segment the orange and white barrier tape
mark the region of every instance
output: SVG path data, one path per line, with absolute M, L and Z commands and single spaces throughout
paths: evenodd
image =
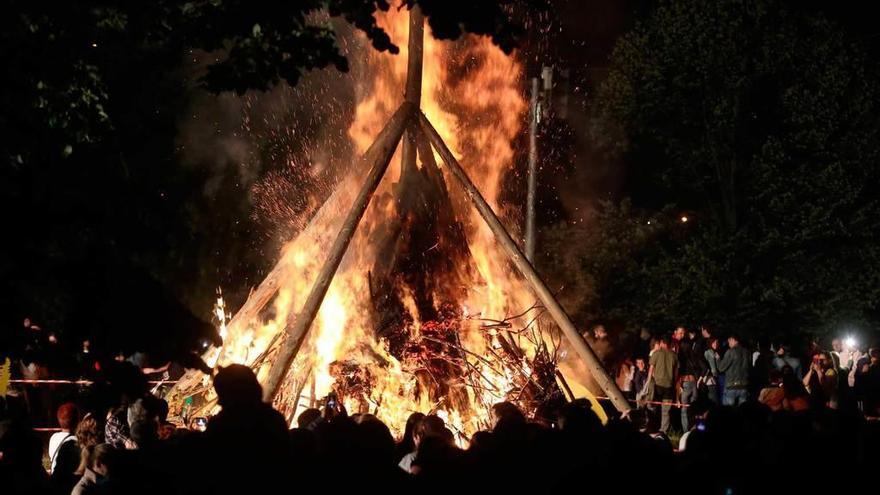
M 691 404 L 686 404 L 678 402 L 660 401 L 639 401 L 631 399 L 627 399 L 627 401 L 634 404 L 659 405 L 668 405 L 674 407 L 683 408 L 687 408 L 691 406 Z M 599 400 L 610 401 L 611 399 L 606 396 L 595 396 L 595 398 Z
M 42 385 L 62 384 L 85 385 L 90 385 L 95 382 L 91 380 L 74 380 L 52 379 L 14 379 L 9 380 L 9 384 L 19 384 Z M 160 380 L 152 380 L 147 382 L 149 385 L 164 384 L 173 384 L 177 383 L 176 381 Z

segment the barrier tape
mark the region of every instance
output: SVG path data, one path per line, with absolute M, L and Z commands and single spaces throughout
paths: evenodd
M 31 384 L 35 385 L 52 384 L 63 384 L 86 385 L 90 385 L 96 382 L 89 380 L 72 380 L 50 379 L 31 380 L 25 379 L 13 379 L 8 381 L 11 384 Z M 151 385 L 164 384 L 176 384 L 178 381 L 160 380 L 152 380 L 147 383 Z
M 691 404 L 686 404 L 678 402 L 658 401 L 639 401 L 632 399 L 627 399 L 627 401 L 633 404 L 658 405 L 666 405 L 679 408 L 687 408 L 691 406 Z M 610 401 L 611 399 L 606 396 L 595 396 L 595 398 L 599 400 Z
M 693 404 L 685 404 L 678 402 L 667 402 L 647 401 L 643 402 L 643 404 L 652 405 L 669 405 L 674 407 L 683 408 L 688 408 Z M 876 421 L 880 421 L 880 416 L 864 416 L 865 420 L 872 422 Z M 606 396 L 596 396 L 596 399 L 610 401 L 611 399 Z M 632 403 L 638 403 L 638 401 L 634 400 L 626 399 Z M 719 402 L 718 405 L 722 405 Z

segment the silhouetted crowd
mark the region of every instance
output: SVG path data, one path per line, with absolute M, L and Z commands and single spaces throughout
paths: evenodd
M 0 478 L 4 493 L 50 494 L 143 494 L 284 493 L 315 489 L 329 492 L 370 491 L 557 493 L 563 491 L 633 493 L 655 490 L 685 493 L 818 493 L 822 488 L 871 488 L 875 483 L 868 468 L 879 466 L 880 424 L 868 420 L 858 410 L 809 401 L 805 407 L 779 408 L 746 397 L 734 407 L 698 399 L 683 410 L 691 426 L 678 453 L 662 431 L 661 410 L 649 407 L 635 408 L 624 417 L 613 415 L 604 426 L 585 399 L 564 404 L 551 419 L 530 420 L 513 403 L 497 403 L 492 409 L 494 427 L 465 439 L 456 436 L 438 415 L 415 413 L 408 419 L 403 437 L 395 440 L 387 425 L 371 414 L 347 414 L 336 400 L 327 400 L 323 410 L 309 409 L 299 415 L 296 427 L 290 430 L 283 416 L 261 400 L 261 388 L 251 369 L 235 364 L 220 370 L 213 381 L 221 410 L 203 428 L 181 429 L 168 424 L 168 403 L 149 393 L 144 375 L 129 363 L 121 363 L 82 405 L 64 404 L 56 412 L 61 431 L 51 436 L 45 461 L 43 442 L 33 430 L 24 403 L 12 396 L 3 400 L 0 418 Z
M 541 418 L 529 418 L 513 403 L 501 402 L 492 408 L 493 427 L 468 438 L 455 434 L 438 414 L 412 413 L 401 438 L 395 439 L 387 425 L 371 414 L 348 414 L 332 394 L 321 408 L 302 411 L 291 430 L 282 414 L 262 402 L 260 385 L 250 368 L 234 365 L 220 369 L 213 382 L 221 412 L 181 429 L 168 421 L 168 404 L 150 391 L 142 361 L 121 356 L 98 367 L 83 359 L 96 381 L 54 411 L 59 429 L 47 439 L 32 428 L 46 425 L 34 415 L 34 392 L 0 397 L 0 493 L 55 494 L 147 494 L 280 493 L 315 488 L 326 491 L 371 490 L 447 492 L 470 491 L 553 493 L 568 490 L 633 493 L 654 490 L 687 493 L 816 493 L 825 489 L 874 488 L 870 468 L 880 466 L 880 348 L 860 350 L 853 343 L 834 339 L 828 352 L 812 345 L 799 355 L 784 344 L 750 349 L 734 334 L 723 341 L 704 328 L 698 332 L 681 327 L 668 335 L 646 339 L 644 348 L 607 367 L 614 370 L 618 385 L 634 405 L 623 417 L 611 410 L 604 425 L 587 400 L 573 400 Z M 17 362 L 25 372 L 38 368 L 56 339 L 25 324 L 25 337 Z M 601 355 L 607 347 L 607 334 L 600 325 L 588 339 Z

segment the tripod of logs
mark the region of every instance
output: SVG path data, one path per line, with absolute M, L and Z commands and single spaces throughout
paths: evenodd
M 422 74 L 424 19 L 417 5 L 410 12 L 409 56 L 405 100 L 393 115 L 360 160 L 360 167 L 369 171 L 333 243 L 306 300 L 298 313 L 291 312 L 282 331 L 257 360 L 256 367 L 264 362 L 271 348 L 273 354 L 271 366 L 263 387 L 265 401 L 273 404 L 307 336 L 325 296 L 358 226 L 387 169 L 399 142 L 403 139 L 401 176 L 396 189 L 399 215 L 421 215 L 418 209 L 427 207 L 434 216 L 435 228 L 451 228 L 451 236 L 464 236 L 455 230 L 455 221 L 441 216 L 451 208 L 436 208 L 437 202 L 449 202 L 444 175 L 434 161 L 434 149 L 442 159 L 448 177 L 460 187 L 465 197 L 480 214 L 511 263 L 525 280 L 544 309 L 554 321 L 617 410 L 624 413 L 630 409 L 630 405 L 533 266 L 513 239 L 431 123 L 420 110 Z M 284 268 L 279 263 L 258 287 L 229 324 L 230 332 L 235 326 L 245 325 L 254 318 L 279 290 Z M 375 266 L 371 278 L 372 297 L 382 297 L 388 290 L 382 286 L 397 259 Z M 509 334 L 503 329 L 497 333 L 507 359 L 523 355 Z M 178 391 L 192 395 L 194 386 L 200 378 L 191 374 L 184 377 Z M 389 243 L 396 242 L 395 229 L 400 229 L 404 222 L 397 222 L 385 241 Z M 307 380 L 305 376 L 297 382 L 297 402 Z M 551 360 L 546 364 L 554 369 L 549 374 L 559 376 L 551 359 L 545 356 L 537 359 Z M 423 165 L 420 170 L 415 163 L 418 154 Z M 540 379 L 532 378 L 536 386 L 541 387 Z M 448 346 L 455 346 L 454 342 L 443 342 Z M 455 352 L 467 352 L 462 347 Z

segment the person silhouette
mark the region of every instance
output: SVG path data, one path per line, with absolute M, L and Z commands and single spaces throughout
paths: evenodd
M 220 369 L 213 381 L 221 411 L 209 420 L 204 434 L 209 447 L 209 457 L 218 493 L 243 493 L 249 491 L 257 493 L 267 493 L 282 483 L 289 452 L 288 429 L 283 415 L 262 401 L 262 389 L 253 371 L 247 367 L 236 363 Z

